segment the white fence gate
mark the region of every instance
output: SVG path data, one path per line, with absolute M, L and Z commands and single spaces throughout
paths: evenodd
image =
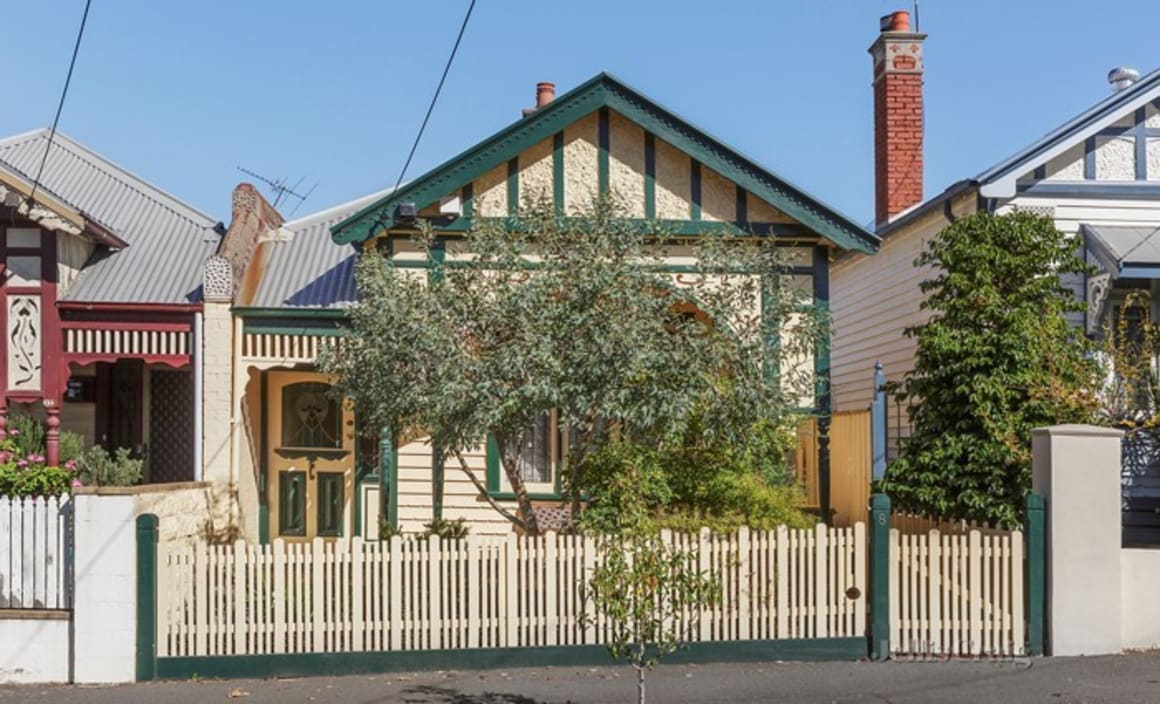
M 470 536 L 461 540 L 397 538 L 382 542 L 347 541 L 217 545 L 158 548 L 158 657 L 248 654 L 344 652 L 598 644 L 604 642 L 608 625 L 584 598 L 586 579 L 601 558 L 596 542 L 582 536 L 552 534 L 531 538 L 512 535 L 503 537 Z M 682 615 L 697 641 L 797 638 L 862 637 L 866 629 L 866 537 L 863 523 L 852 527 L 754 532 L 744 529 L 730 535 L 667 535 L 665 539 L 689 552 L 699 569 L 716 575 L 722 583 L 722 600 L 715 606 Z
M 71 609 L 70 567 L 71 505 L 69 496 L 45 498 L 0 497 L 0 609 Z
M 1026 653 L 1024 611 L 1024 544 L 1022 531 L 977 530 L 942 532 L 934 528 L 926 532 L 908 534 L 892 528 L 889 542 L 891 647 L 894 655 L 935 656 L 1017 656 Z

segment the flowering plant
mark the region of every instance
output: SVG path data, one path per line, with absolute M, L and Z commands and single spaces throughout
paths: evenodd
M 73 487 L 81 485 L 75 471 L 76 461 L 66 462 L 64 467 L 46 465 L 46 457 L 38 452 L 24 453 L 11 438 L 0 441 L 0 496 L 32 497 L 39 496 L 54 496 L 70 492 Z

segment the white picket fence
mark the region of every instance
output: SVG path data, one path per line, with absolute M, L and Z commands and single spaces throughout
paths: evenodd
M 0 609 L 71 609 L 70 568 L 69 557 L 71 508 L 69 497 L 33 498 L 0 497 Z
M 474 536 L 461 540 L 395 538 L 381 542 L 315 540 L 311 542 L 180 547 L 158 546 L 158 657 L 248 654 L 382 651 L 601 644 L 608 633 L 606 620 L 584 599 L 586 578 L 601 558 L 596 541 L 582 536 L 550 534 L 534 538 Z M 720 578 L 723 599 L 712 607 L 682 615 L 692 640 L 709 641 L 791 638 L 863 637 L 866 607 L 866 537 L 863 523 L 852 527 L 754 532 L 744 529 L 730 535 L 665 535 L 669 542 L 687 551 L 699 570 Z
M 1026 653 L 1024 613 L 1024 547 L 1022 531 L 972 530 L 947 534 L 938 530 L 908 534 L 892 528 L 889 541 L 891 639 L 892 653 L 896 655 L 929 656 L 1017 656 Z

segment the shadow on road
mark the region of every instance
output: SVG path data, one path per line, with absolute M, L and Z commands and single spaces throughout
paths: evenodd
M 428 685 L 419 685 L 402 690 L 402 701 L 408 704 L 543 704 L 541 701 L 517 694 L 487 692 L 480 694 L 470 694 L 447 688 Z

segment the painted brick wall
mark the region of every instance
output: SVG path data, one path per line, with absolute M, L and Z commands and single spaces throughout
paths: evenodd
M 74 631 L 74 683 L 130 682 L 135 679 L 136 629 L 136 551 L 133 496 L 102 496 L 78 494 L 73 500 L 75 519 L 74 558 L 75 562 Z

